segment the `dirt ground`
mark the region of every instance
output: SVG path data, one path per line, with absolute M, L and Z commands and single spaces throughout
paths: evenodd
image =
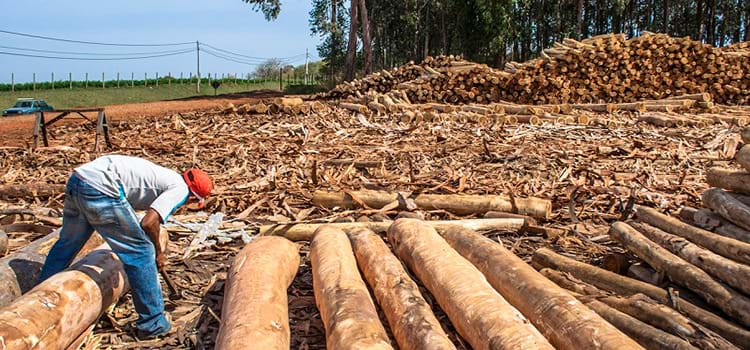
M 215 97 L 199 97 L 142 103 L 111 105 L 105 107 L 106 115 L 110 121 L 137 119 L 148 117 L 158 117 L 178 113 L 202 111 L 223 107 L 230 103 L 237 105 L 247 103 L 253 100 L 282 96 L 281 92 L 270 90 L 258 90 L 253 92 L 220 95 Z M 10 117 L 0 117 L 0 146 L 24 146 L 31 143 L 35 116 L 31 115 Z M 87 123 L 86 119 L 70 117 L 55 124 L 57 126 L 78 123 Z M 51 116 L 57 115 L 52 112 Z

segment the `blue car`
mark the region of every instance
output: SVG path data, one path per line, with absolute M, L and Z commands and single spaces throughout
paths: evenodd
M 55 109 L 44 101 L 40 99 L 26 98 L 19 98 L 16 102 L 13 107 L 3 110 L 2 116 L 10 116 L 15 115 L 30 114 L 34 113 L 38 111 L 51 111 Z

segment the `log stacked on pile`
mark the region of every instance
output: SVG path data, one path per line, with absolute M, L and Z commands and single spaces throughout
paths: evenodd
M 545 51 L 541 58 L 520 65 L 511 63 L 506 70 L 515 73 L 506 86 L 506 98 L 513 101 L 528 103 L 550 103 L 610 101 L 632 101 L 646 99 L 658 99 L 683 94 L 709 92 L 719 103 L 746 103 L 750 94 L 750 62 L 745 52 L 739 51 L 732 54 L 687 38 L 675 38 L 662 34 L 647 34 L 627 40 L 623 35 L 604 35 L 591 38 L 578 42 L 569 38 Z
M 724 49 L 717 48 L 686 38 L 674 38 L 664 34 L 647 33 L 627 40 L 624 35 L 607 34 L 579 41 L 568 39 L 544 50 L 540 58 L 523 63 L 510 62 L 501 70 L 470 62 L 456 61 L 446 58 L 429 59 L 420 65 L 411 63 L 389 73 L 381 72 L 339 86 L 326 96 L 336 98 L 359 97 L 371 91 L 384 93 L 399 90 L 406 94 L 412 102 L 484 103 L 507 101 L 524 104 L 598 103 L 605 101 L 610 103 L 660 99 L 687 94 L 710 93 L 718 103 L 741 104 L 750 102 L 750 51 L 744 43 Z
M 340 84 L 325 95 L 332 98 L 337 98 L 360 95 L 368 91 L 386 92 L 391 90 L 401 83 L 414 80 L 424 75 L 438 75 L 435 69 L 445 67 L 460 66 L 466 64 L 461 57 L 452 56 L 427 57 L 422 63 L 418 64 L 410 62 L 405 65 L 389 70 L 383 70 L 369 75 L 362 78 Z

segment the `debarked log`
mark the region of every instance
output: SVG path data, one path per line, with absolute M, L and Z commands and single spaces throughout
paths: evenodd
M 702 270 L 673 254 L 666 249 L 651 241 L 637 230 L 623 222 L 614 222 L 609 231 L 609 235 L 658 271 L 662 271 L 674 282 L 695 292 L 704 298 L 709 303 L 719 308 L 727 314 L 746 326 L 750 324 L 750 299 L 723 285 L 715 280 Z
M 458 215 L 481 214 L 492 211 L 510 212 L 540 218 L 548 218 L 551 213 L 551 201 L 538 198 L 512 198 L 495 195 L 441 195 L 421 194 L 412 199 L 418 208 L 425 210 L 445 210 Z M 380 191 L 362 190 L 360 191 L 332 192 L 316 191 L 313 196 L 313 203 L 324 208 L 358 208 L 364 205 L 370 208 L 379 209 L 400 200 L 398 193 Z M 399 203 L 401 207 L 404 203 Z
M 65 271 L 51 277 L 9 305 L 0 310 L 0 333 L 4 349 L 65 349 L 85 332 L 109 306 L 113 304 L 128 288 L 121 261 L 106 245 L 102 245 Z
M 608 271 L 555 253 L 551 250 L 546 248 L 536 250 L 532 258 L 532 263 L 536 269 L 540 269 L 545 267 L 567 273 L 578 279 L 609 292 L 624 296 L 629 296 L 640 293 L 676 309 L 695 321 L 717 333 L 724 338 L 742 348 L 750 348 L 750 331 L 719 316 L 694 305 L 682 299 L 673 298 L 667 291 L 656 286 Z
M 490 285 L 480 271 L 453 249 L 430 225 L 415 219 L 398 219 L 388 230 L 388 238 L 395 252 L 408 267 L 413 271 L 435 298 L 464 339 L 476 350 L 499 349 L 553 349 L 552 345 L 510 304 Z
M 498 243 L 473 231 L 457 227 L 443 231 L 442 236 L 451 246 L 480 270 L 495 289 L 535 325 L 557 349 L 638 349 L 640 346 L 582 304 L 568 292 L 551 282 L 521 259 Z
M 355 229 L 362 228 L 371 230 L 377 233 L 385 233 L 393 221 L 384 221 L 381 222 L 328 223 L 298 224 L 289 224 L 261 225 L 259 232 L 260 235 L 272 235 L 283 236 L 293 241 L 310 241 L 315 231 L 322 226 L 329 225 L 347 232 Z M 456 225 L 482 232 L 491 231 L 517 231 L 523 229 L 526 220 L 518 218 L 502 218 L 500 219 L 475 219 L 432 221 L 426 221 L 426 223 L 434 227 L 436 230 L 441 231 L 449 227 Z
M 223 302 L 221 326 L 216 341 L 216 348 L 225 350 L 253 348 L 275 350 L 289 349 L 290 333 L 288 313 L 287 290 L 298 270 L 300 259 L 297 246 L 293 242 L 281 237 L 258 237 L 244 247 L 233 259 L 227 277 Z
M 360 275 L 349 239 L 345 233 L 337 228 L 329 226 L 321 226 L 315 233 L 311 243 L 310 258 L 312 267 L 314 295 L 326 332 L 326 345 L 328 349 L 336 350 L 359 349 L 392 349 L 387 335 L 380 321 L 376 310 L 367 288 Z
M 14 300 L 30 290 L 36 283 L 40 272 L 49 251 L 59 238 L 59 229 L 45 236 L 34 241 L 28 245 L 1 259 L 0 260 L 0 300 L 0 307 L 8 305 Z M 104 242 L 99 233 L 94 233 L 78 254 L 77 258 L 83 257 Z
M 372 290 L 388 321 L 392 332 L 398 344 L 401 349 L 418 349 L 443 350 L 456 349 L 453 344 L 446 335 L 427 302 L 422 295 L 417 285 L 411 278 L 399 260 L 393 254 L 383 240 L 375 233 L 366 229 L 354 229 L 349 235 L 359 266 Z

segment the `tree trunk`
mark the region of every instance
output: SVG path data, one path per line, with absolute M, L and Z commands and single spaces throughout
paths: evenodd
M 647 238 L 639 232 L 625 223 L 616 221 L 609 230 L 610 237 L 621 244 L 657 270 L 665 273 L 670 280 L 695 292 L 704 298 L 711 304 L 717 307 L 746 326 L 750 325 L 750 299 L 716 281 L 704 271 L 678 257 Z
M 401 349 L 456 349 L 443 330 L 427 302 L 423 297 L 418 286 L 412 279 L 401 263 L 379 236 L 371 230 L 363 229 L 355 229 L 350 232 L 349 236 L 358 264 L 387 319 L 394 337 Z
M 370 22 L 368 12 L 366 5 L 366 0 L 359 0 L 359 7 L 362 23 L 362 35 L 363 49 L 364 71 L 365 75 L 372 73 L 372 45 L 370 29 Z
M 329 72 L 331 73 L 330 80 L 335 82 L 335 68 L 332 67 L 338 67 L 336 60 L 336 51 L 338 47 L 338 43 L 337 10 L 337 2 L 340 0 L 331 0 L 331 20 L 330 18 L 331 26 L 330 30 L 331 40 L 331 44 L 334 52 L 331 53 L 330 58 L 330 64 L 332 68 Z
M 278 350 L 289 349 L 290 333 L 288 314 L 287 290 L 297 272 L 300 259 L 297 246 L 289 240 L 279 237 L 258 237 L 244 247 L 233 259 L 227 278 L 223 302 L 221 323 L 216 343 L 216 349 L 233 350 L 256 348 L 261 349 Z
M 535 252 L 532 259 L 532 263 L 537 270 L 546 267 L 567 273 L 576 278 L 604 290 L 625 296 L 629 296 L 640 293 L 679 310 L 692 319 L 712 330 L 731 342 L 743 348 L 750 348 L 750 332 L 742 327 L 732 323 L 725 319 L 694 305 L 682 299 L 675 299 L 665 290 L 647 283 L 643 282 L 606 270 L 562 256 L 546 248 L 542 248 Z
M 576 34 L 577 34 L 576 38 L 581 41 L 583 33 L 582 31 L 583 13 L 583 1 L 585 0 L 577 0 L 576 8 L 575 12 L 576 16 Z
M 454 250 L 450 246 L 433 228 L 420 220 L 410 219 L 398 219 L 388 230 L 388 239 L 396 253 L 410 270 L 414 272 L 435 298 L 461 335 L 475 349 L 554 349 L 537 329 L 536 329 L 490 285 L 480 271 Z
M 385 350 L 392 349 L 389 339 L 381 322 L 367 288 L 360 275 L 350 242 L 345 233 L 339 229 L 328 226 L 324 226 L 317 230 L 311 243 L 309 256 L 312 270 L 315 301 L 326 331 L 326 347 L 333 350 L 356 349 Z
M 551 282 L 501 244 L 470 230 L 457 227 L 442 233 L 443 238 L 458 252 L 477 267 L 486 277 L 492 286 L 507 300 L 527 317 L 550 341 L 557 349 L 638 349 L 638 345 L 580 303 L 566 291 Z
M 659 303 L 655 300 L 642 294 L 638 294 L 627 297 L 613 296 L 589 284 L 577 280 L 561 272 L 546 268 L 539 271 L 545 276 L 560 286 L 572 292 L 586 296 L 585 298 L 577 297 L 583 301 L 590 300 L 595 298 L 608 306 L 633 317 L 649 325 L 657 328 L 671 335 L 687 341 L 694 346 L 700 349 L 738 349 L 734 345 L 714 332 L 686 317 L 673 309 Z M 671 344 L 679 344 L 684 348 L 685 344 L 672 338 Z M 662 335 L 661 338 L 669 338 Z
M 663 0 L 662 13 L 662 32 L 668 34 L 669 34 L 669 8 L 670 4 L 669 0 Z
M 708 10 L 707 33 L 707 43 L 712 45 L 716 45 L 715 40 L 715 20 L 716 4 L 716 0 L 708 0 Z
M 696 19 L 697 29 L 696 27 L 697 32 L 695 38 L 697 40 L 703 42 L 704 40 L 705 25 L 704 8 L 705 0 L 698 0 L 697 3 Z
M 349 81 L 353 80 L 355 76 L 356 66 L 357 37 L 358 25 L 358 4 L 359 0 L 350 0 L 350 24 L 346 60 L 344 70 L 344 80 Z
M 51 277 L 0 311 L 0 332 L 4 349 L 65 349 L 83 335 L 111 305 L 129 288 L 122 264 L 105 243 L 68 269 Z
M 711 275 L 721 280 L 740 291 L 750 295 L 750 266 L 741 264 L 721 256 L 701 247 L 691 243 L 683 238 L 670 234 L 646 224 L 640 223 L 632 223 L 631 225 L 650 240 L 655 242 L 681 258 L 700 268 Z
M 677 219 L 663 214 L 654 209 L 638 206 L 636 213 L 636 219 L 667 232 L 687 239 L 692 242 L 723 256 L 746 264 L 750 264 L 750 244 L 742 242 L 726 237 L 692 226 Z

